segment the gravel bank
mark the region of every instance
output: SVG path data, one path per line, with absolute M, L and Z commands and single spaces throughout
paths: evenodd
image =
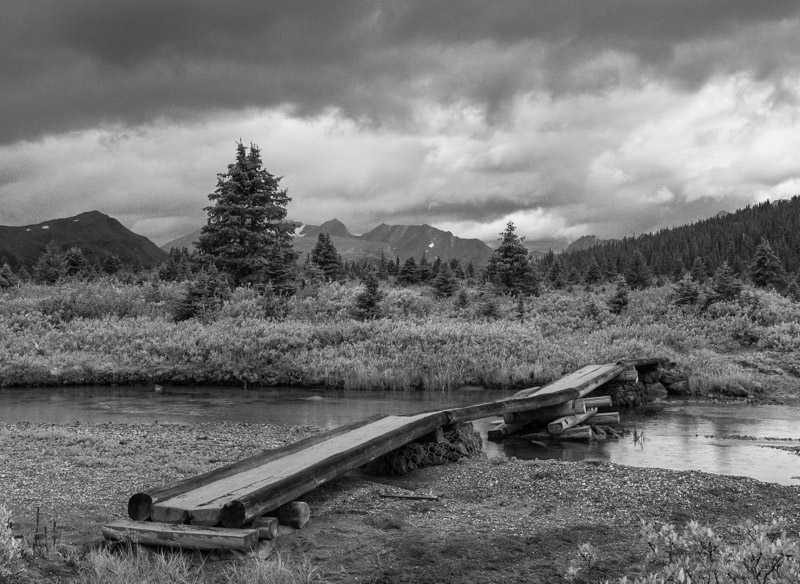
M 277 549 L 291 556 L 302 554 L 319 566 L 325 582 L 558 582 L 579 543 L 590 542 L 600 550 L 599 576 L 612 577 L 635 572 L 643 554 L 637 534 L 641 520 L 684 524 L 692 518 L 714 526 L 722 532 L 747 519 L 759 522 L 783 515 L 796 532 L 800 526 L 800 488 L 775 485 L 746 478 L 628 467 L 604 463 L 572 463 L 552 461 L 519 461 L 493 462 L 479 458 L 443 466 L 420 469 L 404 477 L 389 479 L 354 473 L 314 490 L 306 498 L 312 509 L 312 519 L 304 530 L 279 538 Z M 98 523 L 124 515 L 128 497 L 139 489 L 177 480 L 313 434 L 315 429 L 243 424 L 158 425 L 38 425 L 22 423 L 0 425 L 0 496 L 12 512 L 20 532 L 31 534 L 37 505 L 45 522 L 57 521 L 63 541 L 80 543 L 99 537 Z M 380 498 L 386 492 L 435 494 L 438 501 Z

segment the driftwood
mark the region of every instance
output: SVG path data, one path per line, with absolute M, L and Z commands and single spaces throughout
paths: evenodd
M 151 545 L 186 548 L 205 550 L 223 549 L 250 550 L 258 544 L 259 532 L 255 529 L 241 529 L 207 528 L 188 525 L 181 525 L 125 520 L 118 520 L 100 527 L 105 539 L 116 540 L 123 540 L 130 539 L 139 543 Z
M 429 495 L 424 495 L 402 494 L 381 493 L 379 496 L 383 498 L 393 498 L 413 500 L 427 500 L 438 501 L 440 497 Z
M 587 426 L 577 426 L 564 430 L 561 434 L 555 435 L 545 432 L 538 432 L 521 435 L 518 437 L 529 440 L 533 443 L 537 443 L 560 440 L 590 440 L 594 437 L 591 427 Z
M 556 435 L 560 435 L 566 430 L 575 426 L 594 416 L 597 412 L 597 408 L 591 408 L 583 414 L 563 417 L 548 424 L 547 428 L 550 433 Z

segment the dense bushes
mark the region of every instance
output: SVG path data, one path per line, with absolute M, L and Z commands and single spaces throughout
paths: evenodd
M 199 319 L 173 322 L 173 314 L 185 296 L 186 284 L 157 282 L 126 284 L 110 279 L 98 283 L 65 282 L 50 286 L 23 284 L 0 292 L 0 381 L 4 386 L 102 383 L 177 383 L 328 386 L 364 389 L 445 389 L 474 384 L 500 388 L 518 387 L 547 382 L 584 364 L 659 355 L 719 376 L 749 377 L 747 362 L 728 360 L 724 354 L 747 346 L 792 360 L 799 349 L 800 306 L 771 292 L 747 288 L 736 301 L 716 302 L 704 311 L 672 306 L 669 286 L 630 291 L 627 305 L 617 313 L 607 305 L 615 290 L 600 288 L 579 292 L 554 291 L 522 299 L 495 295 L 481 288 L 467 288 L 456 298 L 436 298 L 427 287 L 381 289 L 380 319 L 356 320 L 353 312 L 361 286 L 333 283 L 303 289 L 290 299 L 248 288 L 237 288 L 223 301 L 218 296 Z

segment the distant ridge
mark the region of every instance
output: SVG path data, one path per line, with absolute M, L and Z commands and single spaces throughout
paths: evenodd
M 382 255 L 387 259 L 415 257 L 418 261 L 424 253 L 431 261 L 437 257 L 447 260 L 457 259 L 466 266 L 471 261 L 476 267 L 485 265 L 492 252 L 491 248 L 481 240 L 460 238 L 447 231 L 440 230 L 429 225 L 392 225 L 382 224 L 369 232 L 359 236 L 353 235 L 343 223 L 336 218 L 317 226 L 313 225 L 303 225 L 298 229 L 294 238 L 294 248 L 302 257 L 313 249 L 320 233 L 330 233 L 332 242 L 343 260 L 379 259 Z M 173 247 L 193 250 L 200 233 L 200 229 L 169 242 L 160 248 L 166 252 Z
M 33 267 L 41 254 L 52 240 L 65 250 L 71 247 L 79 247 L 89 262 L 101 262 L 111 255 L 119 257 L 123 264 L 140 263 L 147 268 L 157 266 L 167 258 L 167 254 L 148 239 L 129 230 L 117 220 L 98 211 L 90 211 L 71 217 L 55 219 L 36 224 L 23 226 L 0 226 L 0 264 L 7 263 L 13 268 L 23 264 L 27 268 Z

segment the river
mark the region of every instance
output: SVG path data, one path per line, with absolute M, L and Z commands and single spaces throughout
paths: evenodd
M 35 423 L 187 423 L 227 421 L 312 426 L 331 428 L 376 414 L 405 414 L 493 400 L 507 396 L 510 392 L 479 390 L 440 393 L 426 392 L 356 392 L 323 390 L 166 387 L 160 392 L 140 387 L 72 387 L 68 388 L 0 389 L 0 422 L 9 423 L 26 420 Z M 600 460 L 634 466 L 703 471 L 721 474 L 749 476 L 763 481 L 800 486 L 800 456 L 771 446 L 800 447 L 800 406 L 791 406 L 666 402 L 655 408 L 622 412 L 622 426 L 644 436 L 635 443 L 630 435 L 622 439 L 587 443 L 565 442 L 544 446 L 513 438 L 500 443 L 485 442 L 489 458 L 516 457 L 522 459 Z M 484 435 L 491 426 L 491 419 L 475 423 Z

